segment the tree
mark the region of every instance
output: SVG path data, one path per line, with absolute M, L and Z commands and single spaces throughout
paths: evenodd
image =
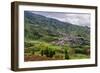
M 70 59 L 68 53 L 67 49 L 66 48 L 64 54 L 65 52 L 65 59 Z

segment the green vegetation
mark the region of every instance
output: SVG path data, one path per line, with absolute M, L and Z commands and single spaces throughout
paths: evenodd
M 62 60 L 79 59 L 83 59 L 90 58 L 90 29 L 89 27 L 85 27 L 81 26 L 73 25 L 70 23 L 66 23 L 59 21 L 55 19 L 49 18 L 39 15 L 31 13 L 32 12 L 25 11 L 24 13 L 25 19 L 24 17 L 25 22 L 24 20 L 25 25 L 24 32 L 25 30 L 24 37 L 24 46 L 25 48 L 24 53 L 25 57 L 25 61 L 33 61 L 50 60 Z

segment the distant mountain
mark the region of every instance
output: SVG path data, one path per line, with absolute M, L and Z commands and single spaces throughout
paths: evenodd
M 37 40 L 42 40 L 50 42 L 53 42 L 51 41 L 55 42 L 54 40 L 58 41 L 60 37 L 60 41 L 61 39 L 65 42 L 68 40 L 66 39 L 70 39 L 74 41 L 75 42 L 77 42 L 77 38 L 79 41 L 81 38 L 81 41 L 84 40 L 88 42 L 90 41 L 90 28 L 85 26 L 82 26 L 74 25 L 70 23 L 66 22 L 62 22 L 56 19 L 46 17 L 41 15 L 35 14 L 29 11 L 25 11 L 24 14 L 24 20 L 25 26 L 24 24 L 25 29 L 24 27 L 25 33 L 25 39 L 28 40 L 26 39 Z

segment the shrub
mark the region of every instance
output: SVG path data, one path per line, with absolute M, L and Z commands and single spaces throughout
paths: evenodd
M 83 53 L 83 50 L 80 48 L 75 48 L 75 53 Z
M 33 47 L 30 47 L 24 50 L 25 53 L 30 53 L 32 56 L 35 52 L 37 50 Z
M 40 42 L 40 43 L 34 45 L 34 48 L 39 49 L 39 50 L 47 48 L 48 44 L 44 42 Z
M 69 48 L 68 50 L 68 54 L 71 56 L 75 55 L 75 49 L 73 48 Z
M 90 53 L 90 47 L 86 45 L 81 48 L 75 48 L 75 51 L 76 53 L 85 54 L 89 55 Z
M 32 49 L 31 54 L 34 55 L 35 51 L 33 50 Z
M 53 48 L 49 47 L 46 48 L 41 50 L 41 55 L 43 56 L 44 54 L 47 58 L 48 57 L 52 58 L 55 54 L 55 50 Z
M 30 53 L 30 49 L 26 48 L 28 49 L 24 49 L 24 53 Z
M 35 45 L 33 44 L 35 43 L 30 42 L 26 42 L 25 40 L 24 44 L 25 42 L 25 47 L 27 48 Z
M 54 59 L 59 60 L 63 60 L 64 59 L 64 55 L 62 54 L 56 54 L 55 56 L 54 54 Z

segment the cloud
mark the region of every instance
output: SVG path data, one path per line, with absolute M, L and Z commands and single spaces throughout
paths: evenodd
M 86 26 L 90 26 L 90 14 L 65 14 L 66 18 L 65 17 L 64 21 L 68 21 L 74 24 L 79 25 Z
M 84 13 L 74 13 L 60 12 L 48 12 L 36 11 L 32 11 L 32 13 L 33 13 L 45 16 L 47 17 L 56 19 L 64 22 L 68 22 L 73 24 L 82 26 L 86 26 L 90 27 L 90 14 L 86 13 L 88 14 Z

